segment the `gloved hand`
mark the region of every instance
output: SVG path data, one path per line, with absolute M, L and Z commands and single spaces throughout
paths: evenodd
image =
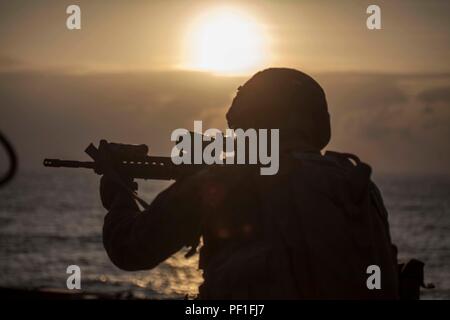
M 126 207 L 133 209 L 139 209 L 135 201 L 125 188 L 116 182 L 112 179 L 105 175 L 100 179 L 100 195 L 101 201 L 105 209 L 110 210 L 113 206 L 117 206 Z M 125 183 L 133 190 L 137 190 L 137 183 L 130 179 L 124 179 Z

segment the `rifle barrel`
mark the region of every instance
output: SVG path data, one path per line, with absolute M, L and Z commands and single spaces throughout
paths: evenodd
M 204 165 L 177 165 L 173 164 L 170 157 L 146 157 L 135 161 L 123 161 L 116 164 L 116 168 L 122 173 L 132 178 L 145 179 L 168 180 L 176 179 L 194 173 L 204 167 Z M 101 168 L 96 168 L 95 162 L 89 161 L 59 160 L 61 159 L 44 159 L 43 164 L 46 167 L 82 168 L 94 169 L 97 174 L 102 174 Z
M 44 159 L 43 164 L 44 166 L 49 167 L 60 167 L 77 168 L 81 168 L 94 169 L 95 167 L 95 163 L 91 161 L 78 161 L 70 160 L 50 159 Z

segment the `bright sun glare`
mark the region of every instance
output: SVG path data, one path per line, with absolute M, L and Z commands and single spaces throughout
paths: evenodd
M 242 74 L 260 68 L 265 61 L 266 55 L 266 37 L 262 28 L 256 21 L 242 12 L 226 8 L 214 11 L 210 11 L 200 16 L 189 30 L 186 44 L 187 54 L 187 61 L 185 65 L 187 68 L 211 72 L 219 74 Z

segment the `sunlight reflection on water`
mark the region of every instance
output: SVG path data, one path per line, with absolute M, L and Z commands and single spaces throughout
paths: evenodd
M 23 287 L 29 288 L 44 287 L 65 288 L 67 276 L 65 272 L 68 265 L 75 264 L 80 266 L 82 271 L 82 289 L 87 291 L 108 292 L 130 291 L 136 296 L 156 298 L 183 298 L 187 295 L 193 297 L 202 281 L 201 272 L 197 270 L 198 254 L 186 260 L 182 252 L 178 253 L 151 271 L 125 272 L 114 267 L 107 257 L 102 245 L 101 234 L 104 212 L 98 196 L 98 177 L 86 172 L 61 169 L 57 171 L 21 173 L 13 183 L 0 191 L 0 286 Z M 448 236 L 450 229 L 450 178 L 418 178 L 385 176 L 376 180 L 380 185 L 389 211 L 392 236 L 399 249 L 400 257 L 416 257 L 426 262 L 426 280 L 436 283 L 437 289 L 424 292 L 424 298 L 450 298 L 450 240 Z M 141 195 L 149 201 L 170 182 L 146 182 L 141 185 Z

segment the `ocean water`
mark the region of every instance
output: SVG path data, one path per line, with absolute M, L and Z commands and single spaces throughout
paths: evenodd
M 82 170 L 58 169 L 43 169 L 36 172 L 21 172 L 12 183 L 0 190 L 0 286 L 23 288 L 66 288 L 66 266 L 74 264 L 80 266 L 82 274 L 82 290 L 110 293 L 127 291 L 138 297 L 157 298 L 179 298 L 196 296 L 198 286 L 202 280 L 201 273 L 197 269 L 198 255 L 185 260 L 181 251 L 151 271 L 127 272 L 117 269 L 109 260 L 103 248 L 101 235 L 103 219 L 105 212 L 100 203 L 98 192 L 98 176 Z M 435 284 L 435 289 L 422 291 L 422 299 L 450 299 L 450 177 L 378 176 L 375 180 L 381 189 L 389 212 L 392 237 L 398 247 L 400 258 L 417 258 L 425 262 L 425 280 Z M 149 201 L 170 182 L 153 182 L 140 183 L 140 194 Z

